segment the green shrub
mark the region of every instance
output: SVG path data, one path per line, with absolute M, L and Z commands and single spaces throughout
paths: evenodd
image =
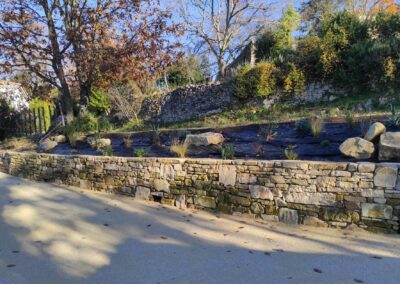
M 94 88 L 91 93 L 89 97 L 89 110 L 99 115 L 103 114 L 108 113 L 111 108 L 111 104 L 109 99 L 104 91 L 105 90 Z
M 295 125 L 297 134 L 301 136 L 305 136 L 309 134 L 311 130 L 311 128 L 310 121 L 307 119 L 303 119 L 298 121 L 297 121 Z
M 170 148 L 170 150 L 171 152 L 176 154 L 177 156 L 181 158 L 185 158 L 186 156 L 186 152 L 188 148 L 188 144 L 184 142 L 180 142 L 179 140 L 174 140 Z
M 235 154 L 235 150 L 233 145 L 229 144 L 225 144 L 222 149 L 221 151 L 221 155 L 224 160 L 228 159 L 232 159 L 233 158 Z
M 283 83 L 283 88 L 285 92 L 286 93 L 292 95 L 298 95 L 304 92 L 306 82 L 305 77 L 302 71 L 296 67 L 296 65 L 290 62 L 289 67 L 289 71 L 287 75 L 285 77 Z
M 108 145 L 108 146 L 103 147 L 99 149 L 103 156 L 113 156 L 113 150 L 112 145 Z
M 355 113 L 353 111 L 349 110 L 345 112 L 345 117 L 347 124 L 351 127 L 349 128 L 354 128 L 355 126 Z
M 106 117 L 100 116 L 98 119 L 98 131 L 111 131 L 113 128 L 112 124 L 109 121 Z
M 43 129 L 45 124 L 46 126 L 45 132 L 46 131 L 50 128 L 51 124 L 51 119 L 54 114 L 55 110 L 55 106 L 53 103 L 43 100 L 39 98 L 35 98 L 29 102 L 29 109 L 36 112 L 36 114 L 38 114 L 40 110 L 40 115 L 44 109 L 44 117 L 45 121 L 41 121 L 41 128 Z M 39 129 L 39 119 L 37 116 L 36 123 L 36 128 Z M 41 114 L 41 120 L 43 116 Z
M 242 99 L 258 97 L 265 97 L 271 94 L 275 93 L 277 85 L 276 80 L 276 68 L 273 64 L 266 62 L 259 62 L 253 69 L 249 65 L 243 66 L 238 69 L 234 79 L 234 94 L 238 97 Z
M 92 113 L 88 112 L 82 116 L 77 117 L 70 123 L 65 127 L 65 132 L 68 137 L 72 134 L 78 132 L 84 133 L 91 132 L 95 131 L 96 133 L 99 129 L 98 124 L 98 120 Z
M 285 148 L 284 152 L 285 156 L 288 160 L 297 160 L 298 156 L 298 155 L 295 151 L 296 146 L 294 145 L 289 145 L 289 146 Z
M 310 121 L 310 125 L 311 131 L 314 137 L 319 137 L 321 133 L 324 126 L 324 120 L 322 118 L 318 117 L 313 117 Z
M 137 148 L 136 150 L 135 148 L 133 152 L 136 157 L 144 157 L 148 154 L 148 150 L 146 149 Z

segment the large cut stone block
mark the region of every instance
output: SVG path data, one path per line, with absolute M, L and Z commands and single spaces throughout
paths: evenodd
M 214 197 L 204 196 L 197 196 L 195 197 L 194 198 L 194 204 L 199 205 L 203 207 L 210 208 L 216 208 L 216 204 L 215 199 Z
M 397 168 L 389 167 L 378 167 L 375 172 L 374 178 L 374 182 L 375 186 L 389 188 L 393 188 L 396 186 L 398 170 Z
M 298 214 L 297 210 L 290 209 L 286 208 L 280 208 L 279 211 L 279 221 L 287 224 L 294 225 L 298 224 Z
M 369 203 L 363 203 L 361 207 L 362 217 L 366 218 L 385 219 L 391 219 L 392 217 L 393 208 L 390 206 L 381 204 Z
M 400 132 L 388 132 L 380 136 L 379 151 L 379 160 L 383 160 L 382 161 L 386 160 L 399 159 L 400 157 Z
M 257 199 L 262 199 L 273 200 L 274 197 L 272 192 L 271 191 L 271 190 L 264 186 L 256 185 L 250 185 L 249 189 L 250 191 L 251 197 Z
M 221 165 L 219 168 L 219 182 L 226 186 L 234 186 L 236 182 L 236 178 L 237 174 L 236 171 L 236 167 L 231 165 Z
M 168 193 L 170 192 L 170 185 L 168 181 L 160 179 L 155 179 L 154 182 L 154 187 L 156 191 L 160 191 Z
M 290 191 L 284 193 L 284 197 L 286 202 L 291 203 L 305 204 L 316 205 L 321 205 L 334 206 L 336 203 L 336 195 L 332 193 L 320 193 L 298 192 Z
M 346 140 L 341 144 L 339 149 L 340 151 L 343 155 L 357 159 L 367 159 L 371 158 L 371 157 L 374 152 L 374 144 L 371 142 L 361 138 L 357 137 L 355 138 L 350 138 Z
M 149 200 L 150 196 L 150 189 L 146 187 L 139 186 L 136 188 L 135 197 L 135 198 L 145 200 Z

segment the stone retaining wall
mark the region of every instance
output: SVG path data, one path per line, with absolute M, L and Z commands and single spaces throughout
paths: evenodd
M 146 98 L 143 102 L 139 116 L 146 121 L 155 121 L 164 124 L 173 123 L 201 118 L 210 115 L 223 112 L 223 110 L 231 108 L 235 102 L 231 84 L 227 83 L 215 84 L 191 86 L 177 89 L 169 93 L 164 94 L 158 97 L 154 97 Z
M 157 201 L 182 208 L 189 207 L 216 209 L 223 212 L 257 217 L 272 221 L 280 221 L 293 224 L 303 224 L 319 226 L 346 227 L 353 223 L 370 230 L 384 232 L 399 232 L 400 198 L 400 180 L 398 176 L 398 168 L 400 164 L 345 163 L 306 162 L 302 161 L 273 161 L 192 159 L 100 157 L 90 156 L 65 156 L 44 154 L 8 153 L 0 152 L 0 171 L 34 180 L 51 181 L 93 190 L 109 191 Z

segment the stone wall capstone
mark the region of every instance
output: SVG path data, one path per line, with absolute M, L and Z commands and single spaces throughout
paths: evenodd
M 277 220 L 291 224 L 312 224 L 322 227 L 337 227 L 344 228 L 352 224 L 372 231 L 383 232 L 399 232 L 400 200 L 399 164 L 389 164 L 329 162 L 284 161 L 228 160 L 160 158 L 133 158 L 86 156 L 69 156 L 45 154 L 9 152 L 0 152 L 0 171 L 34 180 L 55 182 L 87 189 L 112 192 L 134 196 L 141 199 L 161 201 L 163 204 L 174 205 L 180 208 L 200 208 L 216 210 L 221 212 L 271 220 Z

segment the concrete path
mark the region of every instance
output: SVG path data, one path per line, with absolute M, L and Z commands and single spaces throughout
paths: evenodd
M 400 237 L 396 235 L 378 235 L 361 232 L 305 227 L 290 227 L 282 224 L 257 222 L 224 215 L 220 216 L 210 213 L 192 210 L 183 211 L 153 203 L 136 201 L 128 197 L 63 188 L 48 184 L 31 182 L 0 173 L 0 284 L 23 283 L 113 283 L 275 283 L 400 283 Z

